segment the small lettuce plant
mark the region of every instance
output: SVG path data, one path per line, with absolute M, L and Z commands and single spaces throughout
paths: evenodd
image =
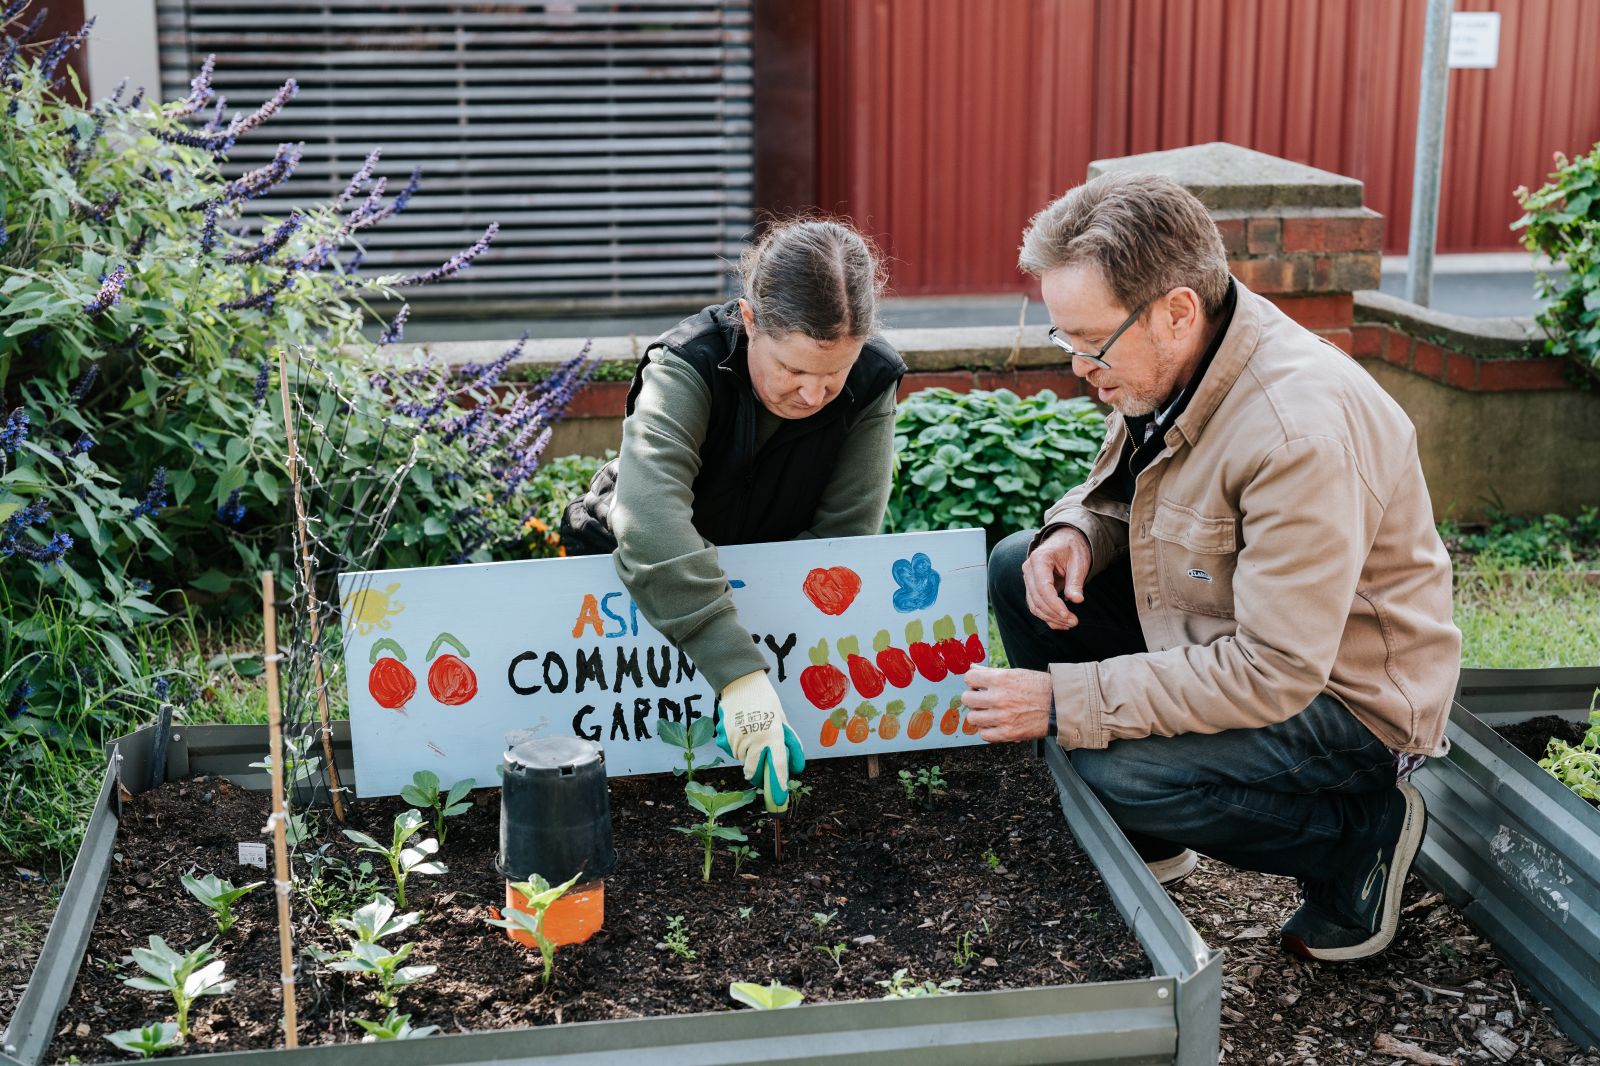
M 542 987 L 548 987 L 551 978 L 556 945 L 543 932 L 545 914 L 549 908 L 579 880 L 580 873 L 558 886 L 552 886 L 540 875 L 534 874 L 530 880 L 512 883 L 510 887 L 523 897 L 525 909 L 508 908 L 500 916 L 487 919 L 489 925 L 527 934 L 532 938 L 540 951 L 543 962 Z
M 401 908 L 406 906 L 405 884 L 411 874 L 441 875 L 449 871 L 445 865 L 430 858 L 440 849 L 438 839 L 428 838 L 408 847 L 408 842 L 424 826 L 424 819 L 417 809 L 409 809 L 395 816 L 390 844 L 385 846 L 368 834 L 354 830 L 345 830 L 345 836 L 360 846 L 360 850 L 381 856 L 388 862 L 396 887 L 396 903 Z
M 753 801 L 757 794 L 755 790 L 721 791 L 703 783 L 691 781 L 684 787 L 689 805 L 706 816 L 704 822 L 686 827 L 673 827 L 677 831 L 693 837 L 702 843 L 704 851 L 702 879 L 709 882 L 711 874 L 714 844 L 718 839 L 743 843 L 748 839 L 739 828 L 716 825 L 718 817 L 747 805 Z
M 172 1022 L 156 1022 L 141 1028 L 118 1031 L 106 1035 L 105 1039 L 124 1052 L 143 1058 L 148 1058 L 174 1049 L 181 1044 L 177 1024 Z
M 236 917 L 232 912 L 232 905 L 240 899 L 266 882 L 258 881 L 237 888 L 228 880 L 219 878 L 211 873 L 199 878 L 185 873 L 180 879 L 183 886 L 191 895 L 214 912 L 218 934 L 225 934 L 235 923 Z
M 886 990 L 882 999 L 919 998 L 952 994 L 962 983 L 960 978 L 952 978 L 936 983 L 930 979 L 919 982 L 914 981 L 908 977 L 908 970 L 904 968 L 895 970 L 891 979 L 874 982 L 877 986 Z
M 411 1014 L 402 1015 L 392 1008 L 382 1022 L 372 1022 L 362 1019 L 353 1019 L 367 1033 L 362 1038 L 362 1043 L 372 1043 L 381 1041 L 419 1039 L 434 1035 L 441 1030 L 435 1025 L 414 1027 L 410 1024 Z
M 433 812 L 437 839 L 442 847 L 446 839 L 446 819 L 466 813 L 473 806 L 464 799 L 476 785 L 475 779 L 468 778 L 458 781 L 451 786 L 441 800 L 441 784 L 438 776 L 430 771 L 423 770 L 414 773 L 412 782 L 402 788 L 401 795 L 403 800 L 423 810 Z
M 1549 741 L 1545 758 L 1539 761 L 1539 765 L 1563 783 L 1579 797 L 1592 803 L 1600 804 L 1600 690 L 1591 702 L 1589 717 L 1590 726 L 1576 745 L 1554 738 Z
M 133 949 L 131 953 L 135 962 L 148 976 L 124 978 L 123 983 L 131 988 L 171 994 L 176 1006 L 176 1027 L 179 1040 L 189 1037 L 189 1013 L 194 1002 L 203 996 L 224 994 L 232 990 L 237 982 L 223 979 L 225 963 L 209 951 L 213 941 L 208 941 L 185 954 L 172 950 L 160 936 L 150 935 L 148 947 Z
M 799 1006 L 804 998 L 803 993 L 774 981 L 765 986 L 750 982 L 732 982 L 729 987 L 729 995 L 734 1001 L 758 1010 L 769 1010 L 790 1008 Z

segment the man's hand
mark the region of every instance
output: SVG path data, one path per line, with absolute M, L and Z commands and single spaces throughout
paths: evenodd
M 1077 616 L 1063 603 L 1063 597 L 1075 603 L 1083 603 L 1083 585 L 1090 569 L 1091 549 L 1085 534 L 1073 527 L 1063 526 L 1054 531 L 1031 552 L 1023 564 L 1023 576 L 1030 613 L 1054 629 L 1061 630 L 1069 629 L 1077 625 Z
M 716 730 L 717 743 L 725 751 L 743 763 L 745 777 L 752 786 L 762 791 L 766 808 L 770 813 L 787 810 L 790 773 L 802 772 L 805 764 L 804 753 L 798 737 L 787 723 L 778 697 L 765 670 L 758 670 L 730 682 L 722 692 Z
M 961 699 L 969 711 L 967 717 L 984 740 L 991 743 L 1038 739 L 1047 736 L 1053 682 L 1047 672 L 1016 669 L 997 669 L 974 666 L 963 676 L 969 688 Z

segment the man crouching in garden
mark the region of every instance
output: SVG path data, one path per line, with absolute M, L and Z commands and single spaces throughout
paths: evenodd
M 1285 948 L 1310 958 L 1347 961 L 1380 953 L 1395 937 L 1404 881 L 1425 831 L 1425 805 L 1405 778 L 1426 755 L 1439 753 L 1459 666 L 1460 634 L 1452 624 L 1451 568 L 1434 524 L 1412 425 L 1402 410 L 1357 364 L 1230 277 L 1220 234 L 1197 198 L 1164 177 L 1112 173 L 1070 191 L 1031 220 L 1019 265 L 1040 278 L 1054 341 L 1113 414 L 1092 473 L 1045 514 L 1041 531 L 1015 534 L 995 548 L 989 567 L 990 594 L 1012 670 L 972 669 L 965 703 L 985 740 L 1001 742 L 1053 736 L 1163 883 L 1192 871 L 1197 851 L 1243 869 L 1299 878 L 1303 902 L 1281 931 Z

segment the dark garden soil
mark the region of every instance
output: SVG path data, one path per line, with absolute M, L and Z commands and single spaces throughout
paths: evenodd
M 45 881 L 39 871 L 0 856 L 0 882 L 4 887 L 0 894 L 0 1030 L 8 1023 L 21 993 L 32 973 L 56 906 L 57 888 Z
M 1495 728 L 1496 732 L 1521 752 L 1536 762 L 1545 758 L 1548 741 L 1553 738 L 1575 745 L 1582 739 L 1588 729 L 1585 723 L 1571 721 L 1556 715 L 1546 715 Z
M 610 782 L 618 867 L 606 883 L 606 927 L 588 942 L 560 950 L 549 992 L 540 991 L 538 955 L 513 944 L 483 920 L 503 900 L 504 883 L 493 868 L 498 842 L 498 792 L 483 790 L 472 812 L 451 821 L 441 855 L 451 873 L 408 881 L 408 904 L 425 916 L 407 935 L 418 943 L 410 963 L 438 965 L 439 972 L 400 993 L 400 1011 L 450 1032 L 730 1009 L 729 982 L 776 980 L 803 991 L 809 1001 L 878 998 L 895 969 L 906 968 L 912 980 L 960 978 L 962 992 L 1144 977 L 1149 964 L 1116 913 L 1102 882 L 1067 830 L 1048 770 L 1022 746 L 944 751 L 939 761 L 949 785 L 931 811 L 914 810 L 902 793 L 895 771 L 927 764 L 927 757 L 883 756 L 881 777 L 869 781 L 862 758 L 817 762 L 804 776 L 813 791 L 785 820 L 783 864 L 773 862 L 771 832 L 755 804 L 723 820 L 746 828 L 759 852 L 735 878 L 732 860 L 719 849 L 711 883 L 702 883 L 699 845 L 670 828 L 691 822 L 680 780 L 664 775 Z M 113 869 L 83 970 L 52 1047 L 55 1057 L 118 1058 L 103 1035 L 172 1016 L 171 1000 L 126 988 L 119 979 L 137 973 L 128 952 L 154 934 L 183 951 L 215 933 L 209 913 L 179 886 L 179 875 L 194 869 L 243 882 L 265 874 L 237 865 L 237 841 L 259 839 L 267 799 L 216 779 L 194 779 L 127 802 Z M 238 924 L 216 944 L 238 989 L 196 1006 L 191 1053 L 279 1045 L 278 952 L 272 895 L 263 888 L 237 904 Z M 381 1019 L 370 985 L 308 964 L 301 971 L 299 997 L 301 1044 L 357 1040 L 362 1033 L 351 1018 Z M 386 841 L 399 799 L 355 803 L 349 823 Z M 297 899 L 297 941 L 336 950 L 343 943 Z M 681 916 L 694 960 L 679 958 L 663 945 L 672 916 Z M 341 835 L 324 829 L 334 852 L 360 860 Z M 958 939 L 967 939 L 972 953 L 962 966 L 954 959 Z M 818 946 L 845 945 L 838 967 Z

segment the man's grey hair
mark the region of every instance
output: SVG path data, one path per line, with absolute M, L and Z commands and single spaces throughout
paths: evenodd
M 1220 233 L 1203 204 L 1190 191 L 1160 175 L 1113 170 L 1072 189 L 1034 216 L 1026 229 L 1019 255 L 1019 268 L 1036 277 L 1060 267 L 1094 262 L 1118 300 L 1129 312 L 1180 286 L 1193 289 L 1199 296 L 1207 318 L 1216 316 L 1223 306 L 1229 279 L 1228 261 Z

